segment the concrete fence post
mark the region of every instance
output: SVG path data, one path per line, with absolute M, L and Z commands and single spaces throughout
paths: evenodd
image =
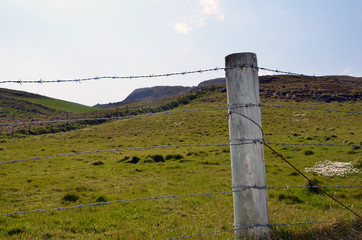
M 253 224 L 258 224 L 265 225 L 269 223 L 267 204 L 267 197 L 264 155 L 263 145 L 260 141 L 264 138 L 261 129 L 261 119 L 259 89 L 259 84 L 256 53 L 238 53 L 226 56 L 225 60 L 228 109 L 229 123 L 230 151 L 232 172 L 232 176 L 234 208 L 234 225 L 235 229 L 241 228 Z M 270 231 L 269 227 L 259 226 L 252 227 L 235 231 L 235 239 L 253 238 L 258 239 L 270 239 Z M 265 187 L 260 189 L 254 188 L 244 189 L 248 186 L 256 186 Z

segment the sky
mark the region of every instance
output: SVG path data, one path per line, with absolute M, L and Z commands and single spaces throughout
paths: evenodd
M 134 76 L 188 71 L 225 66 L 225 56 L 233 53 L 252 52 L 257 54 L 259 67 L 282 70 L 310 75 L 348 75 L 362 77 L 362 0 L 162 0 L 0 0 L 0 81 L 13 80 L 41 80 L 73 79 L 102 76 Z M 138 88 L 157 86 L 196 86 L 202 81 L 225 76 L 224 71 L 215 71 L 207 73 L 158 78 L 134 79 L 114 79 L 82 82 L 35 84 L 0 84 L 0 88 L 16 89 L 92 106 L 98 103 L 102 104 L 122 101 L 134 90 Z M 270 72 L 259 72 L 261 76 Z

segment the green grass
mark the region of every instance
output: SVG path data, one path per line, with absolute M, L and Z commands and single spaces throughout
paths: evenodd
M 41 96 L 37 97 L 29 98 L 28 100 L 34 103 L 43 105 L 56 110 L 59 111 L 69 112 L 76 113 L 82 113 L 94 111 L 96 110 L 96 108 L 87 106 L 80 104 L 72 102 L 56 99 L 43 96 Z
M 75 103 L 43 96 L 26 92 L 0 88 L 0 113 L 1 121 L 12 120 L 27 117 L 33 117 L 39 115 L 46 116 L 44 115 L 54 114 L 58 112 L 84 113 L 94 111 L 98 109 L 96 108 L 87 106 Z
M 228 147 L 179 147 L 173 148 L 123 151 L 119 152 L 87 154 L 0 165 L 0 214 L 21 211 L 71 206 L 88 203 L 178 194 L 206 193 L 227 191 L 231 189 L 230 155 Z M 233 223 L 232 194 L 212 196 L 171 198 L 118 203 L 59 211 L 24 214 L 0 217 L 0 239 L 159 239 L 232 229 Z M 181 144 L 228 143 L 227 110 L 219 111 L 166 114 L 109 122 L 72 131 L 10 139 L 2 138 L 0 151 L 1 161 L 57 154 L 95 150 Z M 293 226 L 276 228 L 272 235 L 278 239 L 339 239 L 343 237 L 358 236 L 361 232 L 360 225 L 345 221 L 357 218 L 323 195 L 311 192 L 306 189 L 269 189 L 268 194 L 269 215 L 271 223 L 326 221 L 321 225 Z M 262 107 L 262 120 L 266 140 L 270 142 L 331 143 L 360 145 L 362 130 L 359 125 L 360 119 L 359 115 L 320 111 L 270 108 Z M 352 162 L 361 169 L 361 149 L 344 147 L 300 146 L 272 146 L 299 169 L 313 166 L 316 162 L 327 159 L 333 161 Z M 274 154 L 265 148 L 267 186 L 290 186 L 307 185 L 306 181 Z M 362 107 L 359 102 L 341 103 L 298 102 L 266 99 L 262 102 L 269 105 L 303 106 L 356 111 L 361 111 Z M 226 107 L 225 93 L 209 92 L 174 110 L 186 109 Z M 361 188 L 348 189 L 326 189 L 328 193 L 334 196 L 357 212 L 361 212 Z M 323 185 L 360 185 L 361 173 L 343 177 L 322 177 L 306 174 Z M 233 233 L 222 233 L 195 238 L 200 239 L 233 239 Z M 105 164 L 93 164 L 100 161 Z

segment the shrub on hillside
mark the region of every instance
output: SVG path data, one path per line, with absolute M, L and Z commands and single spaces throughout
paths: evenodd
M 129 160 L 128 159 L 127 163 L 131 163 L 135 164 L 139 162 L 140 160 L 141 159 L 135 156 L 134 156 Z
M 314 153 L 314 152 L 310 150 L 307 150 L 303 153 L 306 155 L 313 155 Z
M 166 156 L 165 159 L 168 160 L 174 159 L 175 160 L 179 160 L 183 158 L 183 156 L 179 154 L 170 154 Z
M 61 199 L 64 201 L 72 202 L 76 202 L 79 198 L 79 196 L 75 193 L 68 193 Z
M 165 160 L 163 156 L 161 155 L 151 155 L 147 157 L 151 157 L 149 158 L 153 159 L 154 162 L 165 162 Z

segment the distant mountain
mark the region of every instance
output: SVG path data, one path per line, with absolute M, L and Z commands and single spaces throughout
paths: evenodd
M 272 75 L 270 76 L 260 76 L 260 93 L 261 97 L 275 98 L 292 99 L 298 101 L 309 100 L 324 101 L 328 102 L 333 101 L 349 101 L 360 100 L 362 95 L 362 78 L 358 78 L 349 76 L 325 76 L 317 77 L 301 76 L 279 75 Z M 115 103 L 96 105 L 96 107 L 102 108 L 106 108 L 125 105 L 127 104 L 146 101 L 152 101 L 157 99 L 175 97 L 195 91 L 199 90 L 205 87 L 215 85 L 226 85 L 226 78 L 217 78 L 202 82 L 196 87 L 168 86 L 161 86 L 137 89 L 132 92 L 124 101 Z
M 226 79 L 224 78 L 215 78 L 217 79 L 213 79 L 201 82 L 197 87 L 200 88 L 207 87 L 205 86 L 220 85 L 225 85 L 226 83 Z
M 111 107 L 120 106 L 133 103 L 151 101 L 158 99 L 165 98 L 170 98 L 175 97 L 186 94 L 191 92 L 196 91 L 207 86 L 225 84 L 225 78 L 216 78 L 218 79 L 213 79 L 205 81 L 201 83 L 196 87 L 172 86 L 159 86 L 143 88 L 137 89 L 132 92 L 126 99 L 120 102 L 105 104 L 98 104 L 94 107 L 101 108 L 107 108 Z
M 142 88 L 134 90 L 122 103 L 125 104 L 132 102 L 145 101 L 149 101 L 154 100 L 160 98 L 165 98 L 177 96 L 188 93 L 192 88 L 193 87 L 173 86 L 155 86 L 157 87 Z

